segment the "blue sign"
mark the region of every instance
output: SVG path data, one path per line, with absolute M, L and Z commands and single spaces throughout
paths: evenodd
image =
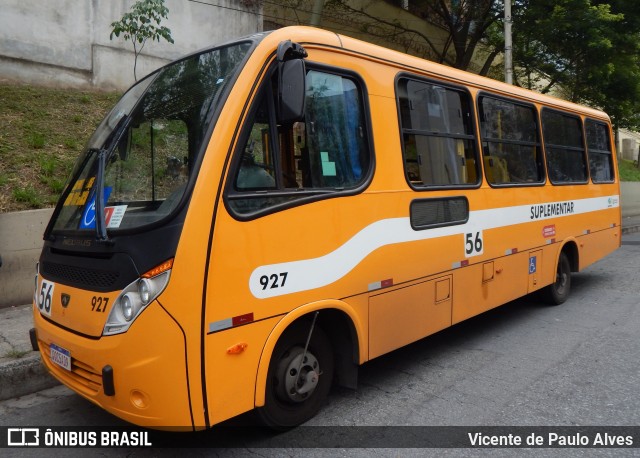
M 95 192 L 93 196 L 85 205 L 85 208 L 81 219 L 79 229 L 91 229 L 95 228 L 96 222 L 96 197 Z M 104 187 L 104 205 L 106 206 L 109 197 L 113 187 Z
M 529 274 L 532 274 L 536 272 L 537 270 L 537 257 L 535 256 L 531 256 L 529 259 Z

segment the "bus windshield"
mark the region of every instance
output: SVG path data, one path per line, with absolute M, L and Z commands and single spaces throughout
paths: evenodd
M 221 95 L 234 78 L 251 47 L 251 42 L 241 42 L 193 55 L 164 67 L 129 89 L 100 124 L 88 143 L 84 153 L 77 162 L 50 226 L 54 232 L 70 232 L 91 234 L 102 228 L 103 233 L 125 229 L 135 229 L 158 221 L 170 215 L 178 207 L 205 143 L 214 114 L 223 102 Z

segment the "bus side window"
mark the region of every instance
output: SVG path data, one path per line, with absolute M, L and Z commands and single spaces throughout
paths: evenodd
M 362 91 L 356 80 L 346 76 L 310 69 L 307 73 L 305 105 L 305 118 L 296 122 L 277 124 L 273 84 L 267 83 L 262 89 L 243 132 L 236 155 L 233 185 L 227 188 L 226 198 L 231 209 L 240 214 L 250 214 L 279 205 L 314 196 L 327 197 L 332 192 L 338 193 L 356 189 L 367 178 L 371 161 Z
M 533 106 L 517 103 L 507 100 L 482 95 L 479 99 L 480 123 L 483 149 L 485 177 L 490 184 L 541 184 L 544 180 L 544 168 L 541 155 L 536 112 Z
M 586 161 L 582 133 L 581 118 L 544 108 L 542 115 L 543 130 L 549 178 L 553 184 L 572 183 L 586 183 L 588 176 L 588 167 Z
M 585 123 L 588 153 L 591 178 L 594 183 L 605 182 L 612 182 L 614 179 L 614 170 L 609 131 L 606 124 L 589 119 L 587 119 Z
M 307 73 L 307 87 L 305 129 L 307 141 L 305 151 L 308 156 L 310 182 L 305 185 L 314 188 L 350 188 L 361 182 L 369 164 L 369 157 L 363 133 L 364 120 L 360 93 L 354 81 L 339 75 L 312 70 Z
M 239 168 L 235 182 L 236 189 L 242 191 L 269 189 L 275 187 L 274 168 L 274 162 L 270 145 L 270 129 L 267 100 L 264 97 L 257 111 L 247 139 L 244 146 L 241 156 Z
M 414 188 L 422 188 L 430 186 L 450 186 L 473 185 L 478 182 L 477 163 L 469 94 L 462 90 L 446 87 L 439 84 L 405 78 L 400 78 L 397 85 L 398 103 L 402 127 L 403 156 L 407 181 Z

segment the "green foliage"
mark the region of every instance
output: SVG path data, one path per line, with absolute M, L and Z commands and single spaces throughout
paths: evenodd
M 632 160 L 619 159 L 619 171 L 620 181 L 640 181 L 640 168 L 638 168 Z
M 25 186 L 27 187 L 22 187 L 14 189 L 13 196 L 16 201 L 21 202 L 26 204 L 32 208 L 39 208 L 42 204 L 41 199 L 36 189 L 30 185 Z
M 109 111 L 121 94 L 115 93 L 94 92 L 0 83 L 0 178 L 0 213 L 53 205 L 59 196 L 80 150 L 105 113 Z
M 118 37 L 122 34 L 125 41 L 131 41 L 134 49 L 134 78 L 137 80 L 136 70 L 138 57 L 147 41 L 149 39 L 160 42 L 161 38 L 170 43 L 174 43 L 170 29 L 164 26 L 160 26 L 162 19 L 167 19 L 169 10 L 164 4 L 164 0 L 138 0 L 131 8 L 130 12 L 124 14 L 120 21 L 116 21 L 111 24 L 112 30 L 109 38 Z
M 46 177 L 52 177 L 56 169 L 57 163 L 58 162 L 56 158 L 51 156 L 40 156 L 38 160 L 41 170 L 42 175 Z
M 415 17 L 400 19 L 393 17 L 384 17 L 376 13 L 374 8 L 369 8 L 373 2 L 353 2 L 349 0 L 324 0 L 324 15 L 330 17 L 331 21 L 340 24 L 342 33 L 354 29 L 386 44 L 392 43 L 398 49 L 457 68 L 486 75 L 498 53 L 496 45 L 489 32 L 502 23 L 503 11 L 503 0 L 473 0 L 459 1 L 425 0 L 408 2 L 408 10 Z M 310 8 L 307 4 L 301 6 L 302 0 L 287 0 L 284 7 L 297 8 Z M 481 57 L 484 63 L 478 65 Z M 430 27 L 424 27 L 425 21 Z
M 640 110 L 640 8 L 635 0 L 612 0 L 608 1 L 588 0 L 521 0 L 515 2 L 514 25 L 514 76 L 517 84 L 544 92 L 552 91 L 566 99 L 603 109 L 610 115 L 615 127 L 640 128 L 640 119 L 637 114 Z
M 45 145 L 45 135 L 40 132 L 31 132 L 29 135 L 28 142 L 32 148 L 37 149 L 42 149 Z

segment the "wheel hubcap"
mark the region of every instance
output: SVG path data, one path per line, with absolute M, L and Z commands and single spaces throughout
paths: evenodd
M 277 395 L 282 400 L 290 402 L 303 402 L 313 393 L 319 381 L 320 373 L 319 363 L 316 357 L 308 350 L 305 356 L 303 347 L 292 347 L 283 357 L 278 365 L 277 371 L 278 377 Z

